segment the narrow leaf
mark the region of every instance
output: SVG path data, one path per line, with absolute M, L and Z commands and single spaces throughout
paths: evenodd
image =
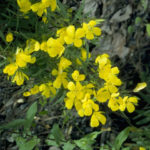
M 150 24 L 146 24 L 146 30 L 148 34 L 149 37 L 150 35 Z
M 120 149 L 122 145 L 128 137 L 130 131 L 130 127 L 125 128 L 123 131 L 121 131 L 117 137 L 116 137 L 114 145 L 114 149 L 116 150 L 120 150 Z
M 24 119 L 17 119 L 15 120 L 14 120 L 6 124 L 0 126 L 0 130 L 3 129 L 15 128 L 19 127 L 23 125 L 25 121 Z

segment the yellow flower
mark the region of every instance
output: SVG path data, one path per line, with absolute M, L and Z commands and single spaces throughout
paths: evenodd
M 138 83 L 136 87 L 134 88 L 133 92 L 138 92 L 146 87 L 147 87 L 147 86 L 146 82 L 141 82 L 143 83 Z
M 66 27 L 62 27 L 64 28 L 59 28 L 61 29 L 57 30 L 57 38 L 58 36 L 57 40 L 62 44 L 66 43 L 65 42 L 64 38 L 67 34 L 66 31 Z
M 20 71 L 17 71 L 12 81 L 12 82 L 16 82 L 16 84 L 20 86 L 21 85 L 24 83 L 25 77 L 28 81 L 29 79 L 29 77 L 27 75 Z
M 45 8 L 50 7 L 51 7 L 51 9 L 53 12 L 56 8 L 56 4 L 57 6 L 56 0 L 42 0 L 42 4 L 43 4 Z
M 43 14 L 43 13 L 47 14 L 47 8 L 50 7 L 51 7 L 52 12 L 53 11 L 56 9 L 57 3 L 56 5 L 56 0 L 43 0 L 40 2 L 38 2 L 32 5 L 31 7 L 32 11 L 37 13 L 37 15 L 41 17 Z M 44 22 L 46 23 L 47 18 L 45 19 L 44 17 Z
M 44 17 L 43 15 L 42 20 L 46 25 L 48 22 L 47 17 L 45 16 Z
M 91 97 L 89 93 L 86 93 L 84 98 L 81 100 L 82 106 L 82 107 L 79 111 L 78 109 L 78 113 L 82 118 L 83 114 L 82 116 L 83 112 L 85 116 L 91 116 L 93 111 L 94 109 L 94 111 L 98 111 L 99 110 L 99 106 L 95 103 L 94 102 L 90 97 Z
M 104 84 L 106 89 L 111 93 L 115 93 L 119 90 L 118 89 L 113 83 L 109 82 L 105 82 Z
M 67 88 L 68 83 L 67 78 L 67 73 L 62 71 L 64 70 L 70 66 L 72 64 L 71 61 L 70 61 L 67 59 L 63 57 L 62 56 L 58 65 L 58 70 L 54 69 L 52 70 L 52 74 L 53 76 L 57 76 L 54 82 L 53 83 L 54 87 L 56 88 L 60 88 L 62 84 L 64 87 L 65 88 Z
M 76 70 L 72 73 L 72 77 L 75 82 L 76 80 L 76 82 L 85 80 L 85 75 L 83 74 L 79 74 L 79 72 L 80 71 Z
M 50 2 L 51 11 L 55 11 L 57 5 L 56 0 L 50 0 Z M 48 0 L 48 1 L 49 1 L 49 0 Z
M 72 108 L 74 104 L 74 99 L 71 99 L 67 97 L 67 98 L 64 99 L 66 109 L 67 108 L 68 109 L 72 109 Z
M 71 26 L 67 27 L 66 32 L 67 34 L 64 38 L 64 39 L 67 45 L 68 43 L 68 45 L 74 43 L 74 46 L 77 47 L 81 47 L 82 46 L 82 42 L 81 38 L 85 37 L 84 36 L 84 30 L 82 28 L 78 28 L 75 32 L 75 27 L 73 25 L 69 25 Z
M 113 93 L 113 95 L 112 93 L 108 103 L 108 107 L 111 108 L 112 111 L 116 111 L 119 110 L 120 106 L 120 99 L 118 99 L 119 93 Z
M 77 111 L 81 109 L 82 107 L 81 101 L 78 101 L 82 99 L 84 95 L 83 88 L 83 86 L 79 83 L 81 82 L 76 82 L 76 84 L 72 83 L 74 82 L 69 82 L 67 88 L 68 86 L 69 92 L 67 92 L 67 98 L 65 100 L 65 106 L 69 109 L 71 109 L 74 104 Z
M 111 65 L 110 64 L 110 60 L 109 59 L 108 60 L 109 56 L 108 54 L 104 54 L 97 56 L 97 58 L 95 59 L 95 63 L 98 63 L 99 65 L 100 70 L 102 68 L 107 64 Z
M 30 93 L 33 95 L 34 95 L 38 93 L 39 93 L 39 86 L 35 85 L 34 87 L 30 89 Z
M 106 88 L 102 88 L 98 90 L 95 96 L 97 100 L 98 101 L 102 103 L 106 102 L 110 97 L 110 94 Z
M 53 81 L 53 86 L 56 88 L 60 88 L 62 84 L 64 87 L 65 88 L 67 88 L 68 83 L 67 78 L 67 73 L 66 72 L 58 71 L 55 69 L 52 70 L 52 75 L 56 76 L 57 74 L 57 76 L 54 82 Z
M 8 42 L 12 42 L 13 40 L 13 34 L 12 33 L 8 33 L 6 36 L 6 41 Z
M 64 57 L 61 57 L 60 61 L 58 65 L 59 71 L 63 70 L 69 67 L 72 63 L 72 62 Z
M 139 147 L 139 150 L 147 150 L 143 147 Z
M 99 111 L 95 111 L 97 112 L 94 112 L 91 118 L 90 125 L 91 127 L 95 127 L 99 126 L 99 121 L 103 126 L 106 122 L 106 117 Z
M 89 93 L 90 95 L 94 94 L 94 91 L 91 89 L 94 88 L 94 85 L 90 83 L 82 87 L 84 88 L 83 91 L 85 93 Z
M 123 83 L 121 81 L 117 76 L 117 75 L 119 72 L 119 71 L 118 67 L 113 67 L 112 69 L 110 64 L 107 65 L 104 66 L 106 67 L 101 68 L 99 72 L 99 77 L 105 80 L 106 81 L 106 85 L 110 91 L 111 93 L 116 92 L 117 92 L 117 88 L 114 86 L 119 86 Z
M 81 49 L 81 59 L 84 63 L 86 61 L 87 57 L 87 53 L 86 49 L 82 48 Z M 82 64 L 80 60 L 79 59 L 78 57 L 76 60 L 79 65 L 81 65 Z M 89 53 L 88 56 L 89 59 L 91 57 L 91 53 Z
M 48 53 L 50 57 L 56 57 L 58 54 L 59 57 L 63 54 L 65 49 L 63 45 L 59 42 L 59 40 L 51 38 L 49 38 L 47 42 L 48 49 L 47 50 Z
M 3 70 L 4 73 L 9 75 L 10 76 L 15 75 L 13 74 L 17 71 L 18 67 L 16 64 L 17 63 L 14 63 L 10 64 L 6 66 L 5 67 Z
M 36 59 L 35 57 L 31 57 L 31 55 L 25 54 L 26 53 L 22 51 L 24 50 L 19 49 L 17 50 L 16 59 L 16 64 L 20 67 L 26 67 L 27 63 L 33 63 L 31 64 L 35 63 Z
M 26 41 L 26 45 L 25 52 L 26 54 L 30 54 L 34 52 L 35 51 L 39 51 L 40 47 L 40 43 L 37 41 L 33 39 L 30 39 Z
M 48 46 L 46 41 L 43 41 L 40 46 L 40 49 L 44 51 L 44 52 L 48 52 Z
M 41 17 L 45 11 L 46 14 L 47 12 L 45 5 L 41 2 L 38 2 L 34 4 L 31 6 L 32 11 L 37 13 L 38 16 Z
M 79 99 L 81 99 L 82 98 L 84 93 L 82 92 L 83 88 L 83 86 L 79 83 L 81 82 L 76 82 L 76 84 L 72 83 L 74 82 L 69 82 L 68 85 L 68 89 L 70 90 L 67 94 L 68 97 L 71 98 L 75 98 L 75 97 Z
M 27 97 L 31 95 L 31 93 L 27 91 L 28 92 L 24 92 L 23 95 L 25 97 Z
M 49 83 L 42 84 L 39 86 L 39 90 L 42 94 L 44 96 L 47 98 L 48 98 L 55 95 L 56 94 L 56 90 L 53 86 L 52 82 L 47 82 Z
M 94 39 L 94 35 L 99 36 L 101 35 L 101 29 L 97 27 L 95 27 L 96 25 L 96 21 L 92 20 L 88 23 L 89 24 L 83 23 L 83 28 L 87 39 L 90 40 Z
M 127 96 L 123 98 L 123 102 L 126 104 L 124 104 L 130 114 L 131 113 L 135 110 L 135 105 L 139 104 L 138 103 L 138 99 L 135 97 L 131 97 L 127 98 L 129 97 Z
M 31 8 L 31 2 L 28 0 L 17 0 L 18 6 L 20 7 L 20 11 L 24 13 L 27 13 Z

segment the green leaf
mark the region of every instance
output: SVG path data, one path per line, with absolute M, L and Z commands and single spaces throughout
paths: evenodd
M 19 148 L 19 150 L 32 150 L 40 141 L 35 135 L 31 140 L 27 141 L 27 140 L 21 137 L 17 137 L 16 140 L 17 145 Z
M 57 3 L 60 9 L 61 13 L 64 17 L 64 18 L 68 18 L 68 14 L 65 7 L 64 6 L 60 1 L 61 0 L 57 0 Z
M 129 27 L 128 25 L 128 33 L 131 34 L 134 32 L 134 28 L 131 24 Z
M 142 20 L 140 17 L 136 17 L 135 22 L 136 25 L 141 25 L 139 24 L 143 21 Z
M 93 132 L 85 136 L 79 140 L 74 140 L 74 143 L 79 147 L 80 147 L 81 150 L 93 150 L 92 145 L 93 144 L 95 143 L 95 139 L 98 135 L 102 133 L 103 131 L 98 132 L 96 131 L 94 132 Z
M 148 0 L 141 0 L 141 3 L 144 9 L 144 12 L 147 8 L 148 4 Z
M 120 150 L 120 149 L 122 145 L 128 137 L 130 130 L 131 127 L 128 127 L 126 128 L 122 131 L 121 131 L 117 137 L 116 137 L 113 148 L 116 150 Z
M 29 120 L 33 119 L 37 111 L 37 102 L 34 102 L 30 107 L 27 112 L 26 117 L 26 119 L 30 119 Z
M 56 142 L 55 140 L 48 139 L 45 141 L 48 146 L 54 146 L 58 147 L 59 146 Z
M 85 0 L 83 0 L 78 10 L 77 9 L 77 13 L 76 13 L 74 18 L 71 24 L 74 24 L 77 20 L 78 19 L 84 16 L 82 14 L 85 4 Z
M 0 31 L 0 37 L 5 43 L 6 45 L 7 43 L 5 39 L 5 37 L 1 30 Z
M 64 142 L 64 137 L 62 132 L 61 129 L 60 129 L 58 124 L 54 124 L 52 129 L 51 130 L 51 134 L 53 135 L 55 140 L 58 145 L 60 145 L 63 140 Z
M 128 146 L 127 148 L 123 148 L 122 150 L 130 150 L 130 148 Z
M 73 150 L 75 146 L 76 145 L 69 143 L 71 142 L 66 142 L 68 143 L 64 143 L 63 150 Z
M 14 120 L 6 124 L 0 126 L 0 130 L 3 129 L 16 128 L 17 128 L 21 126 L 25 123 L 25 120 L 23 119 L 18 119 Z
M 25 129 L 26 128 L 30 128 L 31 125 L 35 115 L 37 111 L 37 102 L 34 102 L 30 107 L 27 112 L 26 115 Z
M 146 24 L 146 30 L 148 34 L 149 37 L 150 35 L 150 24 Z

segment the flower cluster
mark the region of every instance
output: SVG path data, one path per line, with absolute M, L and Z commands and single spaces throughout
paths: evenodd
M 123 97 L 119 96 L 120 94 L 118 91 L 118 85 L 119 87 L 122 83 L 120 79 L 117 76 L 119 72 L 119 71 L 118 67 L 112 67 L 111 62 L 109 59 L 109 57 L 107 54 L 103 54 L 103 55 L 97 57 L 95 61 L 99 66 L 98 68 L 99 74 L 99 78 L 103 79 L 105 82 L 103 87 L 98 90 L 96 94 L 96 98 L 99 102 L 103 103 L 108 101 L 108 107 L 113 111 L 119 111 L 117 110 L 124 111 L 127 107 L 128 112 L 132 113 L 135 109 L 135 104 L 136 106 L 138 101 L 136 97 L 130 97 L 126 96 L 122 98 Z
M 29 77 L 24 73 L 23 73 L 22 69 L 26 67 L 28 63 L 32 63 L 31 64 L 35 63 L 36 59 L 36 58 L 31 56 L 28 52 L 29 51 L 23 51 L 23 49 L 19 48 L 17 48 L 17 51 L 15 57 L 15 61 L 11 63 L 6 66 L 5 67 L 3 71 L 6 74 L 8 74 L 8 76 L 12 76 L 13 78 L 12 82 L 16 82 L 17 85 L 21 85 L 23 84 L 25 79 L 29 80 Z
M 136 97 L 130 97 L 126 96 L 122 98 L 123 97 L 119 96 L 120 94 L 118 91 L 118 87 L 122 84 L 121 80 L 117 77 L 118 72 L 119 74 L 119 70 L 117 67 L 113 67 L 111 66 L 111 62 L 108 57 L 110 57 L 106 54 L 104 54 L 98 56 L 95 61 L 99 65 L 98 68 L 99 78 L 104 80 L 105 81 L 102 87 L 100 88 L 99 88 L 91 83 L 86 84 L 84 83 L 85 77 L 85 75 L 81 74 L 80 75 L 78 70 L 76 70 L 72 73 L 72 77 L 74 81 L 75 82 L 69 82 L 67 87 L 68 87 L 69 92 L 68 90 L 67 96 L 65 99 L 65 104 L 68 109 L 72 109 L 74 105 L 80 117 L 87 116 L 91 116 L 91 121 L 90 123 L 91 127 L 96 127 L 101 123 L 104 125 L 106 122 L 106 118 L 103 114 L 103 113 L 100 108 L 100 104 L 105 103 L 106 103 L 109 108 L 113 111 L 119 111 L 117 110 L 123 111 L 127 108 L 128 112 L 131 113 L 135 110 L 135 105 L 137 105 L 138 101 Z
M 17 0 L 17 3 L 20 8 L 20 11 L 26 14 L 28 12 L 31 10 L 36 13 L 38 13 L 36 14 L 40 17 L 42 17 L 44 13 L 46 16 L 47 12 L 47 8 L 51 8 L 51 11 L 54 11 L 55 10 L 57 5 L 56 0 L 42 0 L 39 2 L 32 4 L 31 4 L 30 0 Z
M 12 77 L 12 82 L 16 82 L 17 85 L 22 85 L 25 79 L 29 80 L 29 76 L 24 73 L 24 68 L 27 68 L 29 63 L 34 64 L 37 58 L 35 57 L 37 52 L 41 51 L 41 53 L 46 53 L 50 61 L 55 65 L 50 67 L 51 70 L 47 69 L 49 72 L 49 79 L 36 84 L 30 89 L 22 94 L 26 96 L 34 95 L 39 93 L 46 98 L 50 98 L 56 95 L 56 91 L 61 88 L 66 91 L 66 94 L 64 100 L 66 108 L 69 109 L 75 108 L 81 118 L 82 117 L 87 116 L 91 118 L 90 123 L 91 127 L 96 127 L 100 124 L 104 125 L 106 122 L 106 118 L 103 111 L 103 105 L 107 105 L 112 111 L 123 111 L 127 110 L 130 114 L 134 111 L 139 99 L 135 97 L 131 97 L 127 96 L 121 97 L 119 92 L 119 88 L 122 84 L 121 80 L 118 77 L 119 71 L 118 67 L 113 67 L 109 58 L 109 55 L 105 54 L 100 55 L 95 58 L 95 63 L 93 63 L 90 52 L 86 47 L 86 42 L 90 42 L 92 40 L 97 36 L 101 36 L 101 29 L 97 27 L 97 22 L 94 20 L 92 20 L 87 23 L 84 22 L 81 26 L 77 28 L 73 25 L 61 28 L 56 31 L 55 37 L 51 37 L 47 38 L 47 40 L 39 42 L 33 39 L 27 40 L 25 49 L 17 48 L 17 51 L 14 60 L 4 68 L 3 72 L 7 74 Z M 56 1 L 47 0 L 43 0 L 35 4 L 31 5 L 30 1 L 26 0 L 18 0 L 18 4 L 22 12 L 26 13 L 31 9 L 35 12 L 41 17 L 48 7 L 51 7 L 52 11 L 56 9 Z M 94 72 L 94 78 L 92 77 L 91 71 Z M 88 66 L 90 62 L 92 67 Z M 96 71 L 93 69 L 97 67 Z M 26 5 L 22 5 L 25 3 L 26 1 Z M 72 54 L 75 53 L 76 55 Z

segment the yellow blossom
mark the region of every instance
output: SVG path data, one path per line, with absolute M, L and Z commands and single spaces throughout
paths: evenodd
M 63 45 L 59 42 L 59 40 L 51 38 L 49 38 L 47 42 L 48 49 L 47 50 L 48 53 L 50 57 L 56 57 L 58 54 L 59 57 L 63 54 L 65 49 Z
M 66 44 L 70 44 L 74 43 L 74 46 L 77 47 L 81 47 L 82 46 L 82 42 L 81 38 L 85 37 L 84 36 L 84 30 L 82 28 L 78 28 L 76 31 L 75 28 L 73 25 L 69 25 L 71 26 L 67 27 L 66 32 L 67 34 L 64 38 L 64 39 L 66 43 Z
M 20 7 L 20 11 L 24 13 L 27 13 L 31 8 L 31 2 L 28 0 L 17 0 L 18 6 Z
M 71 61 L 64 57 L 61 57 L 60 61 L 58 65 L 58 67 L 60 71 L 65 69 L 69 67 L 72 63 Z
M 39 87 L 40 86 L 36 85 L 34 87 L 30 89 L 30 93 L 33 95 L 37 94 L 38 92 L 39 94 Z
M 129 97 L 128 99 L 128 96 L 125 96 L 123 99 L 123 101 L 125 106 L 123 107 L 127 108 L 128 112 L 131 113 L 135 110 L 135 105 L 139 104 L 138 103 L 138 99 L 135 97 Z
M 27 97 L 31 95 L 32 94 L 28 91 L 26 92 L 25 93 L 24 91 L 23 96 Z
M 76 82 L 76 84 L 72 83 L 74 82 L 69 82 L 67 88 L 68 86 L 69 92 L 67 92 L 67 98 L 65 100 L 65 106 L 69 109 L 71 109 L 74 104 L 77 111 L 81 109 L 82 107 L 81 101 L 78 101 L 82 99 L 84 95 L 83 90 L 83 86 L 79 83 L 81 82 Z
M 45 16 L 44 17 L 43 15 L 42 20 L 46 25 L 48 22 L 47 17 Z
M 38 2 L 34 4 L 31 6 L 32 11 L 37 13 L 38 16 L 41 17 L 45 11 L 46 14 L 47 11 L 45 6 L 42 2 Z
M 18 67 L 16 64 L 17 63 L 11 63 L 13 64 L 9 64 L 6 66 L 5 67 L 3 70 L 4 73 L 9 75 L 10 76 L 15 75 L 13 74 L 17 71 Z
M 6 42 L 12 42 L 13 40 L 13 34 L 9 32 L 6 36 Z
M 48 52 L 48 46 L 46 41 L 43 41 L 40 46 L 40 49 L 46 52 Z
M 81 49 L 81 59 L 84 63 L 86 61 L 87 57 L 87 53 L 86 49 L 82 48 Z M 78 57 L 76 60 L 79 65 L 81 65 L 82 64 L 80 60 L 79 59 Z M 89 59 L 91 57 L 91 53 L 89 53 L 88 56 Z
M 99 124 L 100 122 L 103 126 L 106 122 L 106 117 L 99 111 L 95 111 L 97 112 L 94 112 L 91 118 L 90 125 L 91 127 L 95 127 L 99 126 Z
M 23 51 L 22 49 L 18 49 L 17 51 L 16 58 L 16 64 L 20 67 L 26 67 L 27 63 L 33 63 L 31 64 L 35 63 L 36 59 L 35 57 L 31 57 L 31 55 L 29 55 L 24 52 Z
M 107 65 L 104 66 L 106 67 L 101 68 L 99 72 L 99 77 L 105 80 L 106 81 L 106 85 L 110 91 L 111 93 L 116 92 L 117 92 L 117 88 L 114 86 L 119 86 L 123 83 L 121 81 L 117 76 L 117 75 L 119 72 L 119 71 L 118 67 L 113 67 L 112 69 L 110 64 Z
M 98 90 L 95 96 L 97 100 L 98 101 L 102 103 L 106 102 L 110 97 L 110 94 L 106 88 L 102 88 Z
M 65 88 L 67 88 L 68 83 L 67 78 L 67 73 L 66 72 L 62 72 L 61 70 L 56 71 L 58 70 L 54 69 L 52 71 L 52 75 L 56 76 L 57 74 L 57 76 L 54 82 L 53 81 L 53 86 L 56 88 L 60 88 L 62 84 L 64 87 Z
M 40 2 L 38 2 L 32 5 L 31 7 L 32 11 L 37 13 L 37 15 L 41 17 L 43 14 L 43 13 L 47 14 L 47 8 L 50 7 L 51 7 L 51 9 L 53 12 L 56 8 L 56 4 L 57 6 L 56 1 L 57 0 L 43 0 Z M 44 20 L 46 21 L 45 18 Z
M 90 97 L 90 94 L 89 93 L 85 94 L 85 96 L 82 100 L 81 99 L 82 107 L 79 111 L 78 109 L 78 113 L 81 117 L 83 112 L 85 116 L 91 116 L 93 111 L 94 109 L 94 111 L 98 111 L 99 110 L 99 106 L 95 103 L 94 102 Z
M 110 64 L 109 55 L 107 54 L 103 54 L 96 57 L 98 58 L 95 59 L 95 63 L 98 63 L 99 65 L 100 70 L 102 68 L 107 64 Z
M 42 0 L 42 4 L 43 4 L 45 8 L 50 7 L 51 7 L 51 9 L 53 12 L 56 8 L 56 4 L 57 6 L 56 0 Z
M 85 75 L 83 74 L 79 74 L 79 72 L 80 71 L 76 70 L 72 73 L 72 77 L 75 82 L 76 80 L 76 82 L 85 80 Z
M 118 99 L 119 93 L 112 93 L 108 103 L 108 107 L 111 108 L 112 111 L 118 111 L 120 107 L 120 99 Z
M 82 92 L 83 88 L 83 86 L 79 83 L 81 82 L 76 82 L 76 84 L 72 83 L 74 82 L 69 82 L 68 85 L 68 89 L 70 90 L 67 94 L 68 97 L 71 98 L 75 98 L 75 97 L 79 99 L 81 99 L 82 98 L 84 93 Z
M 26 54 L 30 54 L 35 51 L 38 51 L 40 48 L 40 43 L 37 41 L 33 39 L 30 39 L 26 41 L 26 45 L 25 52 Z
M 55 11 L 57 4 L 56 0 L 49 0 L 50 2 L 51 11 Z M 48 0 L 47 0 L 48 1 Z
M 61 29 L 57 30 L 57 38 L 58 36 L 57 40 L 62 44 L 66 43 L 65 42 L 64 38 L 67 34 L 66 31 L 66 27 L 62 27 L 64 28 L 59 28 Z
M 101 29 L 97 27 L 95 27 L 96 25 L 96 21 L 92 20 L 88 23 L 89 24 L 83 23 L 83 27 L 85 34 L 86 38 L 89 40 L 90 40 L 94 39 L 94 35 L 99 36 L 101 35 Z
M 139 147 L 139 150 L 145 150 L 147 149 L 143 147 Z
M 12 81 L 12 82 L 16 82 L 16 84 L 20 86 L 21 85 L 24 83 L 25 77 L 28 81 L 29 79 L 29 77 L 27 75 L 20 71 L 17 71 Z
M 134 88 L 133 92 L 138 92 L 146 87 L 147 87 L 147 86 L 146 82 L 141 82 L 143 83 L 138 83 L 136 87 Z
M 56 94 L 56 90 L 53 86 L 52 82 L 47 82 L 49 83 L 42 84 L 39 86 L 39 90 L 43 96 L 46 96 L 44 97 L 48 98 L 55 95 Z

